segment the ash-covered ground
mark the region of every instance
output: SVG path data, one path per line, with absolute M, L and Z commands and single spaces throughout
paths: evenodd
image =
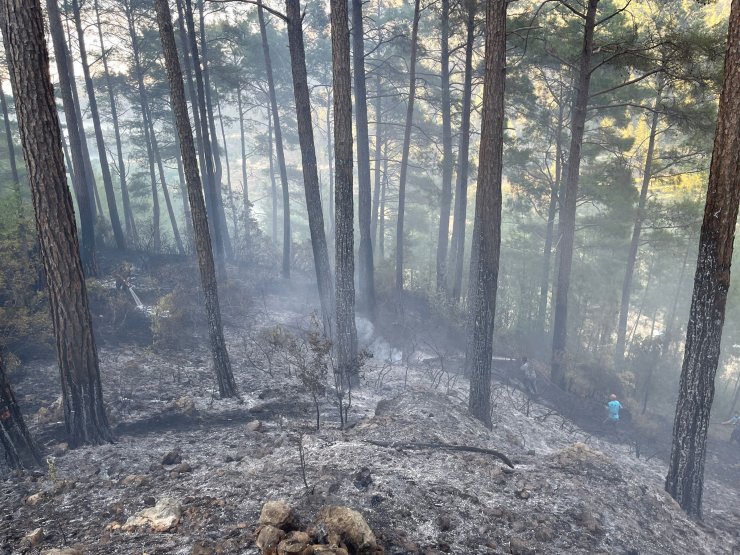
M 307 325 L 314 301 L 309 283 L 286 288 L 275 286 L 249 292 L 252 301 L 232 310 L 225 306 L 226 335 L 242 400 L 216 400 L 209 353 L 202 340 L 177 350 L 110 343 L 101 347 L 101 372 L 106 399 L 118 439 L 116 444 L 67 450 L 54 404 L 58 394 L 57 370 L 53 361 L 35 364 L 16 374 L 15 387 L 32 430 L 48 453 L 48 467 L 33 473 L 2 475 L 0 502 L 0 552 L 5 553 L 59 553 L 112 554 L 153 554 L 260 553 L 254 543 L 259 510 L 268 499 L 287 500 L 307 524 L 324 505 L 346 505 L 362 513 L 389 554 L 599 553 L 662 554 L 733 553 L 740 550 L 740 507 L 736 483 L 706 479 L 704 523 L 689 520 L 663 490 L 665 463 L 657 458 L 639 460 L 624 437 L 603 437 L 585 432 L 551 407 L 528 401 L 517 388 L 494 383 L 494 427 L 490 432 L 466 413 L 467 381 L 421 344 L 414 355 L 397 351 L 364 321 L 359 322 L 360 336 L 375 356 L 365 362 L 362 388 L 353 391 L 347 430 L 339 430 L 339 413 L 330 387 L 320 399 L 321 428 L 316 432 L 314 404 L 302 381 L 272 353 L 255 348 L 255 338 L 278 323 L 292 329 Z M 164 532 L 130 523 L 130 517 L 164 500 L 174 504 L 178 518 Z M 452 444 L 498 450 L 513 460 L 514 470 L 489 454 L 403 447 L 407 443 Z

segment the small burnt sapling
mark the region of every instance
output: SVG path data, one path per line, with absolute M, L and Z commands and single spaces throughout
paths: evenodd
M 0 349 L 0 441 L 5 451 L 6 460 L 11 467 L 18 468 L 36 466 L 41 463 L 41 456 L 26 426 L 15 396 L 7 379 L 5 362 L 2 351 Z

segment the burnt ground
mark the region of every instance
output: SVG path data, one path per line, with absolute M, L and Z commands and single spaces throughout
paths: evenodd
M 419 341 L 413 356 L 405 356 L 360 320 L 360 335 L 375 355 L 364 367 L 363 387 L 353 393 L 349 429 L 342 431 L 332 394 L 321 398 L 321 430 L 315 431 L 314 405 L 300 380 L 276 359 L 271 367 L 251 341 L 260 331 L 280 323 L 291 329 L 307 325 L 314 301 L 312 284 L 295 280 L 287 287 L 267 281 L 259 285 L 234 285 L 225 295 L 226 335 L 242 400 L 216 399 L 208 352 L 201 338 L 174 349 L 104 341 L 100 351 L 103 389 L 118 439 L 116 444 L 67 450 L 59 415 L 49 408 L 58 396 L 58 375 L 53 361 L 35 362 L 14 375 L 16 391 L 31 428 L 49 454 L 46 470 L 16 475 L 5 472 L 0 483 L 0 553 L 42 553 L 56 547 L 75 547 L 85 554 L 132 553 L 257 553 L 253 534 L 262 503 L 270 499 L 287 499 L 306 523 L 326 504 L 346 505 L 361 511 L 390 554 L 579 553 L 733 553 L 740 548 L 740 506 L 737 487 L 738 458 L 717 439 L 710 447 L 703 524 L 688 519 L 662 489 L 665 465 L 654 445 L 643 446 L 641 459 L 635 457 L 635 443 L 627 431 L 614 438 L 596 427 L 587 401 L 557 400 L 546 391 L 539 403 L 525 397 L 503 371 L 493 391 L 494 427 L 490 432 L 466 414 L 466 380 L 455 369 L 453 349 Z M 128 518 L 164 498 L 172 498 L 183 508 L 180 522 L 168 532 L 121 528 Z M 514 470 L 489 455 L 430 449 L 403 449 L 403 442 L 459 444 L 499 450 L 514 460 Z M 44 538 L 33 548 L 24 537 L 39 527 Z M 369 441 L 396 443 L 384 448 Z

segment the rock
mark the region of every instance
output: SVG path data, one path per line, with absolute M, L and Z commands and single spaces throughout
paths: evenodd
M 535 530 L 535 537 L 538 541 L 545 542 L 549 542 L 553 540 L 555 536 L 555 533 L 553 529 L 548 527 L 540 527 Z
M 259 420 L 253 420 L 246 424 L 246 429 L 249 431 L 254 432 L 258 432 L 262 430 L 263 425 L 261 421 Z
M 194 544 L 191 551 L 191 555 L 214 555 L 216 552 L 214 548 L 208 543 L 204 542 L 199 542 Z
M 175 448 L 164 456 L 161 462 L 162 465 L 174 465 L 178 464 L 182 462 L 182 457 L 179 449 Z
M 193 469 L 189 463 L 185 462 L 178 465 L 174 468 L 173 467 L 172 472 L 179 473 L 190 473 L 194 470 Z
M 197 412 L 193 398 L 189 396 L 183 396 L 167 405 L 164 410 L 167 412 L 175 412 L 190 417 L 194 416 Z
M 38 492 L 38 493 L 28 496 L 25 501 L 25 504 L 31 506 L 35 506 L 37 505 L 43 500 L 44 496 L 43 492 Z
M 287 532 L 296 527 L 296 517 L 295 513 L 290 505 L 283 501 L 268 501 L 263 507 L 260 515 L 259 524 L 264 526 L 269 525 L 273 526 Z
M 534 555 L 535 551 L 534 549 L 530 548 L 526 542 L 520 538 L 512 537 L 509 544 L 509 550 L 512 555 Z
M 125 531 L 132 531 L 142 528 L 148 528 L 157 533 L 169 531 L 179 523 L 182 515 L 182 507 L 177 501 L 171 498 L 162 498 L 156 503 L 154 507 L 144 509 L 128 519 L 122 528 Z
M 150 482 L 148 477 L 145 475 L 135 474 L 125 476 L 121 483 L 126 486 L 140 487 L 149 485 Z
M 373 481 L 370 469 L 365 467 L 353 475 L 353 483 L 358 490 L 363 490 L 368 488 Z
M 338 536 L 342 542 L 354 553 L 374 553 L 377 549 L 377 542 L 374 534 L 361 514 L 354 510 L 344 507 L 330 507 L 322 508 L 316 518 L 316 526 L 330 536 Z
M 69 451 L 69 447 L 68 443 L 64 442 L 62 442 L 52 447 L 52 454 L 57 457 L 61 457 Z
M 310 535 L 304 532 L 295 531 L 288 534 L 278 545 L 277 550 L 278 555 L 283 555 L 302 554 L 308 548 L 311 543 L 312 539 Z
M 40 528 L 36 528 L 24 536 L 22 543 L 29 547 L 35 547 L 39 545 L 43 540 L 45 536 L 44 531 Z
M 256 543 L 257 547 L 262 550 L 263 555 L 277 555 L 278 546 L 285 537 L 285 532 L 279 528 L 272 525 L 266 525 L 261 528 L 258 535 Z

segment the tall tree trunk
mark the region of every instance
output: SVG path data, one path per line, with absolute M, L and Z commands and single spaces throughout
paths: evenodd
M 330 218 L 329 233 L 330 238 L 335 236 L 336 227 L 335 222 L 335 208 L 334 204 L 335 200 L 334 188 L 335 178 L 335 174 L 333 166 L 334 158 L 334 152 L 332 142 L 331 107 L 331 94 L 327 92 L 326 120 L 327 132 L 327 156 L 329 168 L 329 216 Z
M 469 406 L 472 414 L 489 428 L 492 424 L 490 403 L 492 348 L 501 236 L 502 168 L 504 124 L 505 55 L 506 49 L 506 0 L 488 0 L 486 12 L 485 69 L 482 121 L 476 201 L 475 219 L 479 230 L 479 238 L 476 246 L 479 250 L 475 284 L 474 303 L 470 308 L 470 332 L 472 336 L 472 347 L 467 354 L 473 358 L 465 362 L 471 372 Z
M 116 245 L 119 250 L 126 250 L 125 238 L 119 217 L 112 179 L 110 172 L 98 108 L 96 94 L 87 59 L 85 40 L 78 0 L 72 0 L 71 5 L 77 33 L 80 55 L 80 60 L 83 71 L 90 112 L 93 123 L 99 159 L 106 197 L 109 217 Z
M 6 96 L 4 91 L 0 85 L 0 105 L 2 112 L 6 137 L 6 142 L 8 153 L 8 158 L 10 165 L 12 182 L 17 186 L 19 183 L 19 177 L 16 159 L 15 148 L 12 135 Z
M 730 14 L 723 87 L 720 99 L 717 125 L 703 221 L 699 242 L 699 251 L 674 423 L 672 446 L 665 488 L 688 514 L 701 518 L 704 468 L 706 453 L 706 442 L 714 393 L 715 376 L 718 364 L 727 295 L 730 284 L 730 269 L 740 196 L 740 136 L 737 131 L 740 125 L 740 0 L 733 0 Z
M 617 338 L 614 362 L 616 368 L 622 368 L 624 361 L 625 342 L 632 287 L 632 283 L 639 245 L 640 236 L 645 215 L 645 209 L 649 187 L 652 176 L 652 165 L 659 117 L 658 110 L 658 101 L 656 101 L 656 108 L 653 112 L 640 194 L 634 223 L 633 230 L 622 287 L 620 308 L 617 332 Z
M 452 237 L 449 256 L 449 263 L 453 265 L 454 272 L 451 285 L 450 296 L 452 300 L 458 301 L 461 295 L 464 258 L 467 199 L 469 160 L 470 119 L 472 100 L 472 59 L 475 35 L 476 0 L 465 0 L 467 8 L 465 61 L 460 138 L 458 157 L 458 166 L 456 183 L 454 215 Z
M 180 255 L 184 255 L 185 251 L 178 226 L 167 184 L 164 167 L 154 127 L 151 111 L 146 105 L 149 133 L 153 156 L 157 165 L 160 182 L 165 202 L 176 246 Z
M 181 156 L 175 155 L 178 170 L 179 186 L 179 190 L 181 198 L 183 214 L 186 227 L 187 252 L 191 253 L 194 242 L 192 221 L 188 199 L 187 188 Z M 178 153 L 181 151 L 178 134 L 175 132 L 174 136 L 176 149 Z M 176 123 L 173 116 L 172 124 L 176 131 Z
M 277 238 L 278 216 L 277 186 L 275 177 L 274 164 L 274 145 L 272 127 L 272 119 L 268 111 L 267 117 L 268 123 L 268 135 L 269 157 L 269 169 L 271 185 L 272 219 L 272 242 L 275 249 L 277 249 Z
M 108 63 L 108 53 L 105 47 L 103 31 L 98 2 L 98 0 L 94 0 L 94 7 L 96 15 L 99 42 L 101 46 L 101 57 L 111 110 L 111 116 L 114 132 L 118 161 L 118 169 L 122 201 L 124 212 L 124 223 L 126 230 L 126 238 L 130 241 L 138 242 L 138 235 L 132 209 L 128 190 L 125 165 L 118 116 L 117 105 L 113 83 L 111 78 Z
M 242 195 L 244 219 L 244 234 L 246 250 L 246 257 L 249 259 L 251 252 L 250 225 L 251 211 L 251 204 L 249 198 L 248 176 L 247 167 L 246 139 L 245 130 L 241 83 L 240 82 L 237 91 L 237 102 L 239 114 L 240 134 L 241 161 L 242 181 Z
M 440 215 L 436 263 L 436 281 L 437 291 L 442 291 L 446 288 L 447 278 L 447 255 L 449 239 L 449 229 L 452 192 L 451 188 L 453 167 L 451 121 L 449 51 L 449 17 L 450 7 L 449 0 L 442 0 L 441 33 L 441 103 L 443 151 L 442 170 L 442 187 L 440 201 Z
M 60 88 L 64 109 L 74 170 L 74 186 L 80 218 L 82 242 L 82 262 L 85 273 L 88 277 L 96 276 L 98 272 L 95 251 L 95 232 L 93 202 L 87 176 L 87 169 L 84 159 L 80 123 L 77 118 L 68 69 L 67 52 L 60 12 L 56 0 L 47 0 L 47 8 L 49 20 L 49 29 L 53 41 Z M 16 102 L 16 113 L 18 113 L 18 107 Z
M 224 245 L 221 219 L 217 197 L 217 185 L 213 163 L 214 158 L 212 153 L 206 106 L 205 88 L 199 53 L 197 45 L 193 13 L 191 0 L 185 0 L 184 11 L 184 19 L 187 26 L 187 37 L 195 75 L 196 87 L 195 95 L 192 100 L 198 107 L 200 126 L 200 130 L 203 146 L 203 159 L 205 163 L 206 189 L 205 194 L 207 210 L 211 216 L 208 220 L 213 234 L 213 246 L 215 250 L 215 259 L 217 275 L 226 277 L 226 270 L 224 258 Z
M 267 30 L 261 0 L 258 0 L 258 15 L 268 86 L 277 158 L 281 181 L 283 202 L 283 231 L 282 274 L 284 278 L 290 278 L 291 244 L 291 228 L 290 215 L 289 192 L 287 173 L 283 145 L 282 134 L 275 88 L 267 34 Z
M 396 245 L 396 252 L 395 285 L 399 306 L 402 304 L 404 258 L 403 254 L 404 240 L 405 207 L 406 185 L 412 126 L 416 86 L 416 67 L 418 32 L 418 28 L 420 16 L 420 0 L 415 0 L 411 40 L 411 58 L 409 64 L 409 91 L 404 132 L 404 137 L 399 182 Z
M 7 378 L 5 365 L 2 352 L 0 350 L 0 443 L 4 447 L 6 461 L 11 468 L 29 468 L 43 464 L 41 454 L 25 424 L 23 417 L 10 384 Z
M 591 62 L 593 51 L 593 38 L 596 19 L 596 13 L 599 0 L 588 0 L 587 10 L 584 23 L 584 37 L 575 92 L 571 109 L 571 140 L 568 160 L 564 202 L 561 208 L 559 220 L 560 250 L 553 330 L 553 342 L 551 366 L 551 381 L 564 389 L 567 363 L 566 351 L 567 347 L 567 320 L 568 298 L 572 265 L 575 230 L 576 208 L 578 190 L 581 153 L 587 110 L 591 72 Z
M 217 92 L 216 93 L 216 104 L 222 140 L 223 142 L 223 149 L 226 167 L 226 174 L 228 193 L 229 206 L 232 216 L 234 239 L 236 242 L 238 239 L 238 218 L 234 198 L 234 193 L 232 185 L 231 176 L 230 162 L 223 118 L 220 99 Z M 234 254 L 233 247 L 229 247 L 232 249 L 232 257 Z
M 380 202 L 381 174 L 382 135 L 381 130 L 382 104 L 382 96 L 380 76 L 376 75 L 375 121 L 375 157 L 374 180 L 373 200 L 371 224 L 371 236 L 373 243 L 373 248 L 374 254 L 377 244 L 377 231 Z
M 335 299 L 324 224 L 313 131 L 311 108 L 304 48 L 300 0 L 286 0 L 286 9 L 289 43 L 299 138 L 301 148 L 304 186 L 313 254 L 324 329 L 324 334 L 328 337 L 333 337 L 333 318 L 335 307 Z
M 146 149 L 149 168 L 151 193 L 152 197 L 152 227 L 153 251 L 157 253 L 161 252 L 161 242 L 160 211 L 152 137 L 150 131 L 153 127 L 150 123 L 150 118 L 148 106 L 148 97 L 144 82 L 144 72 L 141 64 L 139 41 L 135 25 L 135 17 L 131 6 L 127 5 L 126 13 L 134 63 L 134 70 L 137 83 L 141 114 L 141 121 Z
M 383 144 L 383 178 L 381 190 L 379 222 L 378 226 L 378 248 L 381 261 L 385 259 L 385 224 L 386 202 L 386 194 L 388 183 L 388 140 L 386 139 Z
M 358 306 L 364 311 L 371 321 L 375 319 L 375 286 L 371 226 L 372 199 L 370 169 L 369 138 L 365 62 L 362 0 L 352 0 L 352 45 L 354 78 L 356 138 L 357 144 L 358 198 L 358 209 L 360 238 L 358 254 Z
M 208 62 L 208 46 L 207 42 L 204 9 L 205 0 L 196 0 L 198 4 L 201 44 L 201 60 L 204 85 L 206 109 L 213 155 L 214 169 L 215 197 L 218 207 L 218 215 L 220 219 L 223 244 L 226 256 L 233 260 L 233 251 L 228 231 L 223 198 L 223 172 L 220 149 L 214 114 L 212 98 L 212 92 Z
M 171 92 L 171 101 L 176 121 L 185 172 L 201 280 L 205 300 L 211 348 L 219 390 L 221 397 L 230 397 L 239 395 L 233 376 L 230 361 L 223 334 L 220 310 L 216 275 L 205 206 L 192 131 L 190 124 L 182 77 L 168 0 L 155 0 L 157 18 Z
M 351 384 L 359 384 L 359 372 L 357 356 L 357 336 L 355 322 L 353 196 L 352 107 L 350 65 L 350 43 L 347 0 L 330 0 L 330 11 L 332 50 L 332 66 L 334 109 L 335 195 L 336 217 L 335 252 L 336 294 L 336 342 L 340 377 Z
M 6 52 L 11 62 L 11 76 L 21 139 L 33 201 L 38 238 L 45 270 L 61 380 L 66 429 L 74 446 L 84 443 L 98 444 L 111 441 L 112 437 L 104 407 L 97 354 L 78 244 L 71 197 L 67 187 L 61 143 L 62 137 L 50 77 L 49 59 L 44 37 L 44 26 L 40 0 L 1 0 L 0 5 L 0 19 Z M 49 0 L 50 13 L 58 40 L 63 38 L 59 13 L 55 0 Z
M 558 117 L 555 134 L 555 177 L 551 184 L 550 197 L 547 216 L 545 242 L 543 252 L 542 272 L 541 276 L 537 323 L 538 331 L 537 336 L 544 339 L 546 315 L 547 311 L 551 258 L 555 219 L 558 208 L 562 171 L 562 132 L 564 120 L 564 101 L 561 94 L 558 106 Z

